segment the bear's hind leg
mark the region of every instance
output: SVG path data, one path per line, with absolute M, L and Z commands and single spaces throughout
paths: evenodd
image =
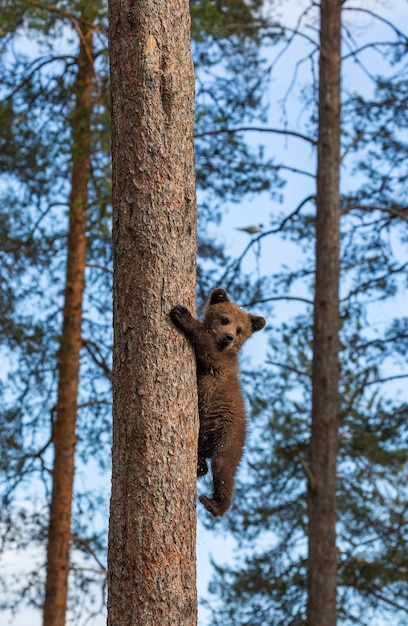
M 221 516 L 231 507 L 234 485 L 234 479 L 239 461 L 230 456 L 223 449 L 223 455 L 215 455 L 212 460 L 213 488 L 213 496 L 211 499 L 206 496 L 200 496 L 199 499 L 209 512 L 216 517 Z
M 197 468 L 197 477 L 201 477 L 208 473 L 208 465 L 206 460 L 205 457 L 198 457 Z

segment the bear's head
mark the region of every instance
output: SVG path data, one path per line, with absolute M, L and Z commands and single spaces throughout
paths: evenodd
M 224 289 L 218 288 L 211 292 L 208 304 L 206 308 L 203 323 L 205 329 L 213 335 L 218 345 L 219 349 L 238 352 L 245 341 L 255 332 L 260 330 L 264 327 L 266 322 L 263 317 L 244 312 L 240 307 L 230 301 Z

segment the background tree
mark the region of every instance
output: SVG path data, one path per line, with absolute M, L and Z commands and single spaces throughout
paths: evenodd
M 401 310 L 406 255 L 400 242 L 405 240 L 406 207 L 406 168 L 400 160 L 407 146 L 392 119 L 394 115 L 400 130 L 405 121 L 399 77 L 404 76 L 406 35 L 383 16 L 344 5 L 342 31 L 344 88 L 342 114 L 341 278 L 340 321 L 341 400 L 338 415 L 340 431 L 337 477 L 337 561 L 338 620 L 342 623 L 378 624 L 382 618 L 403 624 L 406 620 L 405 598 L 408 591 L 406 571 L 406 483 L 407 473 L 406 430 L 400 419 L 406 412 L 406 397 L 401 390 L 408 366 L 396 345 L 405 342 L 405 323 L 401 316 L 392 317 Z M 211 588 L 219 601 L 213 604 L 211 624 L 241 623 L 306 624 L 307 579 L 310 568 L 307 547 L 309 524 L 306 505 L 307 484 L 314 486 L 309 464 L 311 440 L 313 335 L 310 315 L 314 292 L 314 230 L 316 225 L 313 187 L 290 208 L 271 216 L 271 228 L 250 242 L 239 259 L 242 266 L 251 252 L 274 236 L 274 250 L 280 250 L 278 240 L 282 236 L 287 247 L 285 266 L 264 282 L 262 299 L 276 304 L 268 359 L 263 374 L 248 373 L 248 392 L 255 421 L 247 452 L 246 472 L 242 471 L 233 514 L 223 522 L 239 542 L 240 560 L 233 566 L 219 566 Z M 293 28 L 287 30 L 287 40 L 271 64 L 277 71 L 279 58 L 295 44 L 298 33 L 307 44 L 294 63 L 297 82 L 308 62 L 312 70 L 311 81 L 317 74 L 318 47 L 309 33 L 316 19 L 315 8 L 307 5 Z M 307 96 L 318 91 L 316 81 L 300 85 L 297 93 L 312 109 L 312 116 L 298 131 L 315 142 L 318 103 Z M 290 119 L 290 94 L 294 94 L 296 82 L 290 79 L 284 101 L 287 124 Z M 363 15 L 369 20 L 370 30 L 354 29 L 353 18 Z M 294 314 L 291 320 L 286 305 L 284 321 L 279 318 L 279 302 L 292 303 Z M 359 85 L 350 69 L 350 61 L 359 68 Z M 378 302 L 382 312 L 379 323 Z M 292 244 L 300 244 L 298 253 Z
M 180 300 L 194 310 L 195 287 L 196 219 L 193 136 L 194 128 L 194 72 L 190 50 L 190 27 L 189 4 L 183 0 L 159 3 L 146 0 L 130 8 L 115 0 L 111 0 L 109 17 L 112 108 L 114 311 L 112 490 L 109 529 L 108 574 L 108 624 L 184 624 L 193 626 L 197 621 L 195 533 L 196 523 L 196 492 L 197 400 L 193 352 L 171 326 L 167 312 Z
M 308 596 L 307 623 L 316 626 L 334 626 L 337 621 L 336 598 L 337 558 L 336 547 L 336 486 L 337 447 L 339 419 L 339 271 L 340 263 L 339 244 L 340 199 L 339 192 L 340 145 L 340 57 L 341 35 L 341 0 L 322 0 L 320 7 L 320 36 L 318 122 L 316 190 L 316 278 L 314 303 L 312 382 L 312 404 L 310 450 L 310 475 L 308 485 Z
M 47 546 L 47 572 L 44 609 L 44 626 L 64 626 L 67 604 L 69 561 L 69 550 L 71 539 L 71 516 L 75 462 L 75 450 L 80 358 L 82 343 L 82 316 L 85 281 L 88 190 L 91 173 L 92 139 L 91 121 L 94 104 L 94 71 L 93 22 L 96 12 L 93 3 L 86 3 L 81 9 L 79 17 L 86 25 L 82 25 L 77 63 L 78 68 L 73 88 L 75 100 L 72 116 L 72 178 L 69 209 L 66 273 L 63 315 L 63 325 L 57 358 L 58 370 L 58 387 L 52 438 L 54 449 L 54 460 L 52 474 L 53 483 Z
M 106 116 L 100 60 L 100 41 L 94 46 L 96 6 L 77 2 L 63 8 L 23 1 L 14 7 L 7 6 L 2 14 L 5 31 L 2 50 L 2 117 L 7 129 L 1 138 L 4 146 L 1 168 L 3 201 L 2 207 L 3 273 L 9 287 L 2 294 L 3 323 L 2 327 L 3 353 L 8 359 L 2 426 L 9 429 L 9 439 L 5 446 L 2 534 L 4 552 L 12 546 L 21 549 L 37 560 L 38 554 L 33 548 L 49 537 L 47 590 L 44 611 L 44 623 L 64 623 L 68 573 L 73 572 L 77 589 L 91 589 L 93 581 L 105 573 L 98 553 L 104 542 L 95 540 L 91 549 L 89 541 L 95 531 L 90 521 L 105 499 L 95 487 L 75 488 L 74 528 L 71 534 L 70 521 L 77 417 L 80 434 L 77 451 L 87 469 L 97 461 L 107 467 L 106 456 L 98 444 L 104 437 L 108 444 L 109 376 L 109 269 L 110 254 L 108 198 Z M 45 568 L 35 565 L 27 577 L 17 576 L 10 586 L 10 575 L 4 581 L 9 605 L 22 599 L 42 607 Z M 28 52 L 19 42 L 21 32 L 35 34 L 36 48 Z M 49 532 L 47 506 L 52 466 L 53 486 Z M 63 28 L 74 36 L 73 43 L 59 37 Z M 83 302 L 85 271 L 91 279 Z M 83 377 L 78 396 L 80 351 Z M 91 579 L 86 573 L 91 563 L 96 565 Z M 69 562 L 69 545 L 73 538 L 75 543 Z M 55 449 L 55 463 L 51 454 L 51 442 Z M 105 149 L 96 156 L 96 145 Z M 100 325 L 102 310 L 106 321 Z M 85 267 L 87 247 L 89 267 Z M 107 299 L 100 298 L 101 288 Z

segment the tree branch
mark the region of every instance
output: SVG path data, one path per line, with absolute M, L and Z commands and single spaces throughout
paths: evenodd
M 82 342 L 83 347 L 85 348 L 92 359 L 102 370 L 105 374 L 110 381 L 112 373 L 111 369 L 106 362 L 101 353 L 99 346 L 94 342 L 90 340 L 83 339 Z
M 356 204 L 352 204 L 348 206 L 341 210 L 341 214 L 344 215 L 354 210 L 358 210 L 366 212 L 370 212 L 377 211 L 387 213 L 389 213 L 391 216 L 400 218 L 408 222 L 408 208 L 404 207 L 401 209 L 395 209 L 386 207 L 379 205 L 363 205 L 358 203 Z
M 91 22 L 90 22 L 79 16 L 75 15 L 69 11 L 61 7 L 37 1 L 38 0 L 28 0 L 29 4 L 35 7 L 51 12 L 58 14 L 62 17 L 66 18 L 73 23 L 81 24 L 101 33 L 107 36 L 109 35 L 105 30 Z
M 274 301 L 293 301 L 298 302 L 305 303 L 309 305 L 314 305 L 313 300 L 301 297 L 289 296 L 281 295 L 283 296 L 276 296 L 258 299 L 249 303 L 244 304 L 241 306 L 248 307 L 252 306 L 255 304 L 259 304 L 266 303 Z
M 217 281 L 216 286 L 221 286 L 231 270 L 234 274 L 238 271 L 242 262 L 246 255 L 253 246 L 259 242 L 262 238 L 282 231 L 286 225 L 294 216 L 298 214 L 305 204 L 314 199 L 315 195 L 310 195 L 303 199 L 293 212 L 287 215 L 277 227 L 261 233 L 257 236 L 252 238 L 243 251 L 239 258 L 233 261 L 226 269 L 221 278 Z M 227 289 L 231 284 L 231 280 L 227 283 Z
M 293 131 L 282 129 L 266 127 L 246 127 L 228 128 L 224 127 L 224 128 L 201 132 L 194 135 L 195 138 L 202 138 L 202 137 L 220 134 L 232 134 L 240 132 L 262 132 L 278 134 L 299 138 L 313 145 L 317 145 L 317 142 L 309 136 Z
M 112 275 L 113 275 L 113 270 L 110 269 L 105 266 L 99 265 L 101 264 L 92 263 L 88 263 L 87 262 L 86 267 L 99 269 L 103 271 Z
M 357 7 L 353 7 L 345 6 L 342 11 L 351 11 L 364 13 L 378 20 L 384 24 L 390 27 L 390 29 L 394 31 L 402 40 L 406 42 L 408 41 L 408 37 L 401 31 L 390 21 L 369 9 Z
M 77 536 L 71 535 L 71 541 L 72 541 L 81 545 L 85 547 L 87 551 L 91 554 L 100 568 L 101 572 L 102 573 L 106 574 L 107 568 L 106 570 L 106 565 L 103 564 L 88 541 L 84 539 Z
M 299 457 L 300 462 L 304 471 L 306 475 L 310 491 L 314 493 L 316 492 L 316 481 L 310 469 L 310 468 L 306 462 L 303 458 L 304 457 Z

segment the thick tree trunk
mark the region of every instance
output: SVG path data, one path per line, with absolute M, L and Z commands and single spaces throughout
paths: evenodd
M 336 506 L 336 471 L 339 407 L 338 387 L 339 383 L 339 335 L 339 220 L 340 212 L 339 189 L 340 103 L 340 68 L 341 0 L 321 0 L 319 115 L 316 236 L 316 285 L 314 315 L 314 348 L 312 381 L 313 385 L 312 408 L 312 427 L 310 453 L 310 467 L 314 482 L 309 490 L 309 547 L 308 626 L 334 626 L 336 622 L 336 586 L 337 560 L 335 540 Z
M 90 174 L 91 134 L 91 118 L 93 98 L 93 79 L 94 75 L 92 35 L 91 31 L 83 33 L 78 60 L 78 69 L 75 86 L 76 102 L 73 114 L 72 184 L 70 202 L 67 264 L 62 336 L 58 356 L 58 397 L 53 428 L 54 459 L 53 482 L 47 550 L 47 571 L 43 626 L 64 626 L 66 613 L 69 567 L 69 551 L 71 535 L 71 514 L 74 474 L 75 436 L 81 341 L 82 311 L 83 294 L 85 283 L 86 246 L 87 190 Z M 92 20 L 88 9 L 86 19 Z
M 194 311 L 195 291 L 196 222 L 193 147 L 194 97 L 194 74 L 190 51 L 189 3 L 185 0 L 139 0 L 126 3 L 110 0 L 109 12 L 112 112 L 114 289 L 113 418 L 113 459 L 108 561 L 108 624 L 112 626 L 195 625 L 197 617 L 195 575 L 197 406 L 194 357 L 191 348 L 170 322 L 168 313 L 175 304 L 182 303 Z

